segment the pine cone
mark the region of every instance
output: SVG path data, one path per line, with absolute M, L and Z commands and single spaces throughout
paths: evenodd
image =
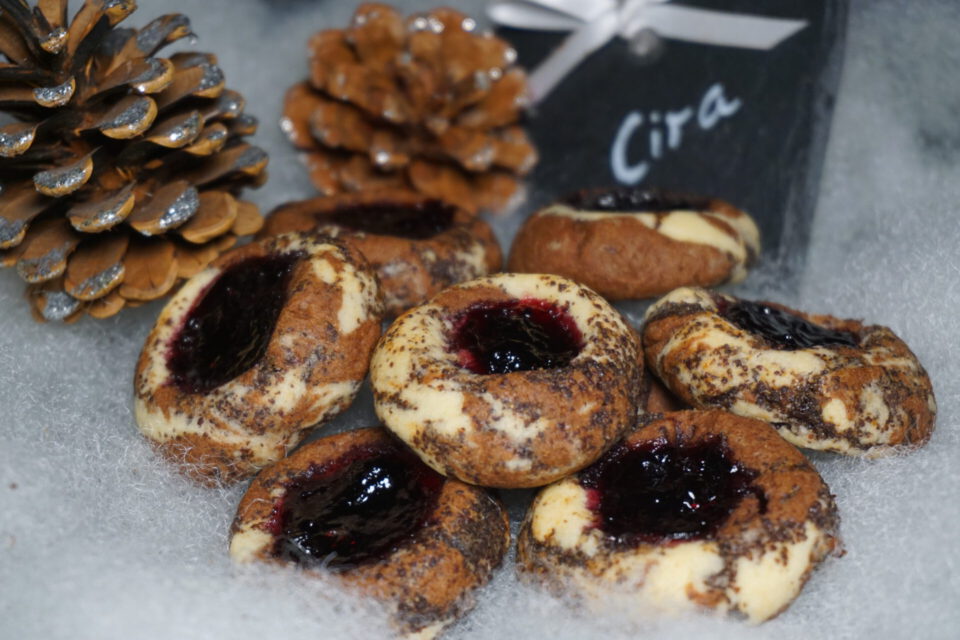
M 243 113 L 243 97 L 224 88 L 224 77 L 212 54 L 187 52 L 164 58 L 154 56 L 161 47 L 191 34 L 187 17 L 176 13 L 159 17 L 140 30 L 115 27 L 137 8 L 134 0 L 86 0 L 68 24 L 66 0 L 40 0 L 33 9 L 23 0 L 0 0 L 0 51 L 8 62 L 0 62 L 0 110 L 11 116 L 0 129 L 0 264 L 13 267 L 29 283 L 28 294 L 36 319 L 74 320 L 83 310 L 96 318 L 112 315 L 124 307 L 161 297 L 235 243 L 237 236 L 256 232 L 263 223 L 257 206 L 234 197 L 244 185 L 258 185 L 265 177 L 266 153 L 242 140 L 256 130 L 257 120 Z
M 517 122 L 526 103 L 526 75 L 513 65 L 516 55 L 507 43 L 488 33 L 476 34 L 474 20 L 452 9 L 440 9 L 405 20 L 389 5 L 369 3 L 359 6 L 348 29 L 320 31 L 309 42 L 311 73 L 309 81 L 294 86 L 287 92 L 283 127 L 296 147 L 303 149 L 312 180 L 323 194 L 383 188 L 412 190 L 457 204 L 470 211 L 503 208 L 518 188 L 517 176 L 526 174 L 536 162 L 536 151 Z

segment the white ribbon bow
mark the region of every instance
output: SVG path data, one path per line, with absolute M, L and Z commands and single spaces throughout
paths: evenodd
M 505 0 L 491 3 L 488 8 L 488 15 L 496 24 L 523 29 L 574 32 L 529 77 L 528 86 L 533 103 L 539 102 L 574 68 L 587 56 L 617 36 L 630 40 L 644 29 L 650 29 L 662 37 L 706 44 L 763 50 L 771 49 L 807 25 L 807 21 L 764 17 L 744 14 L 735 14 L 683 6 L 665 5 L 670 0 Z

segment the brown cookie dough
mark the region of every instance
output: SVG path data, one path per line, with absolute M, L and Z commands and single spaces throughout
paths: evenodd
M 204 482 L 236 481 L 287 455 L 312 428 L 348 407 L 366 374 L 370 355 L 380 334 L 382 310 L 375 277 L 360 257 L 335 241 L 313 234 L 285 234 L 241 247 L 226 254 L 189 280 L 163 309 L 145 343 L 135 373 L 135 415 L 139 429 L 167 457 L 179 463 L 188 475 Z
M 784 610 L 795 598 L 816 565 L 840 547 L 837 510 L 829 489 L 806 458 L 763 422 L 716 410 L 673 412 L 638 429 L 590 467 L 543 489 L 533 502 L 518 537 L 518 568 L 522 577 L 561 593 L 571 592 L 593 607 L 633 611 L 638 608 L 669 612 L 699 609 L 738 612 L 754 623 L 764 621 Z
M 913 353 L 889 328 L 823 315 L 808 314 L 771 303 L 758 303 L 764 315 L 775 315 L 774 322 L 801 323 L 790 331 L 795 335 L 838 335 L 828 344 L 781 344 L 728 318 L 733 309 L 755 304 L 703 289 L 683 288 L 670 293 L 648 309 L 643 333 L 644 351 L 649 368 L 680 398 L 696 407 L 716 407 L 769 422 L 791 443 L 806 448 L 877 457 L 923 444 L 929 439 L 935 423 L 936 405 L 930 379 Z
M 237 562 L 259 561 L 298 564 L 308 571 L 321 571 L 322 564 L 342 582 L 389 605 L 400 632 L 419 638 L 431 638 L 474 606 L 474 590 L 486 584 L 506 553 L 511 538 L 506 511 L 485 490 L 443 477 L 426 467 L 399 441 L 382 428 L 366 428 L 334 435 L 309 443 L 290 456 L 259 473 L 241 500 L 231 531 L 230 556 Z M 345 549 L 357 540 L 386 547 L 380 552 L 361 557 L 332 553 L 319 559 L 309 555 L 318 543 L 325 553 L 327 541 L 307 538 L 299 544 L 283 532 L 297 531 L 294 507 L 288 507 L 288 490 L 309 488 L 312 477 L 328 483 L 327 495 L 350 496 L 350 484 L 341 488 L 336 481 L 354 474 L 361 479 L 384 473 L 383 469 L 394 469 L 391 479 L 423 478 L 424 485 L 429 487 L 422 510 L 412 520 L 413 526 L 400 530 L 392 544 L 384 545 L 378 535 L 390 535 L 393 530 L 365 530 L 371 520 L 405 521 L 395 510 L 384 514 L 376 510 L 393 508 L 397 501 L 393 495 L 371 496 L 366 507 L 343 507 L 344 501 L 314 502 L 299 517 L 316 517 L 319 528 L 326 526 L 343 540 L 338 548 Z M 408 471 L 398 473 L 391 464 L 409 464 Z M 328 505 L 342 509 L 336 521 L 336 512 Z M 410 492 L 400 492 L 409 503 Z M 370 496 L 369 484 L 362 490 Z M 371 547 L 358 546 L 359 553 Z
M 363 254 L 377 272 L 387 315 L 395 315 L 426 300 L 448 286 L 501 270 L 502 253 L 490 227 L 485 221 L 453 205 L 407 192 L 378 191 L 317 198 L 283 205 L 274 210 L 261 233 L 261 237 L 289 231 L 315 230 L 340 239 Z
M 592 288 L 610 300 L 646 298 L 663 294 L 683 285 L 713 286 L 743 279 L 760 250 L 758 228 L 748 215 L 724 201 L 653 190 L 620 188 L 606 191 L 583 191 L 536 212 L 528 218 L 515 237 L 508 262 L 508 270 L 514 272 L 553 273 L 574 279 Z
M 443 473 L 474 484 L 495 487 L 529 487 L 547 484 L 590 463 L 632 426 L 645 389 L 637 336 L 621 315 L 597 294 L 565 278 L 550 275 L 497 274 L 452 287 L 397 319 L 384 335 L 370 363 L 376 412 L 385 425 L 411 446 L 427 464 Z M 554 310 L 583 337 L 573 359 L 561 365 L 480 374 L 468 369 L 452 341 L 468 311 L 506 305 L 524 309 L 528 304 Z
M 645 411 L 650 414 L 657 413 L 664 413 L 689 409 L 690 407 L 674 394 L 658 379 L 647 370 L 648 391 L 644 405 Z

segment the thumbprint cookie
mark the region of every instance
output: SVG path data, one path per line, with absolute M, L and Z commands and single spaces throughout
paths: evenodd
M 529 487 L 543 485 L 586 466 L 631 428 L 645 392 L 639 338 L 623 317 L 596 293 L 565 278 L 539 274 L 497 274 L 452 287 L 399 317 L 386 332 L 371 361 L 371 376 L 377 416 L 432 468 L 464 481 L 490 487 Z
M 743 280 L 760 249 L 759 232 L 753 220 L 745 213 L 722 200 L 679 194 L 665 191 L 624 188 L 582 191 L 536 212 L 528 218 L 516 235 L 508 263 L 508 271 L 553 273 L 577 280 L 611 300 L 647 298 L 663 294 L 683 285 L 712 286 Z
M 338 238 L 361 253 L 377 272 L 387 314 L 393 316 L 428 299 L 446 287 L 500 270 L 502 265 L 502 252 L 490 227 L 485 221 L 453 205 L 407 192 L 374 192 L 321 197 L 280 206 L 269 217 L 260 236 L 290 231 L 314 230 Z
M 715 407 L 769 422 L 791 443 L 806 448 L 873 457 L 924 444 L 934 429 L 936 404 L 931 383 L 923 367 L 904 342 L 887 327 L 863 324 L 859 321 L 806 313 L 773 303 L 759 303 L 694 288 L 680 288 L 649 307 L 642 335 L 646 360 L 651 370 L 680 398 L 694 407 Z
M 348 407 L 366 374 L 370 355 L 380 334 L 382 309 L 375 276 L 360 257 L 335 241 L 312 234 L 285 234 L 234 249 L 191 278 L 166 305 L 146 340 L 136 368 L 134 410 L 139 429 L 165 456 L 180 462 L 185 473 L 201 481 L 226 482 L 249 476 L 268 464 L 282 458 L 300 442 L 309 429 Z
M 718 410 L 671 412 L 637 429 L 590 467 L 543 489 L 532 503 L 518 537 L 518 569 L 522 578 L 558 593 L 571 594 L 591 607 L 676 613 L 691 610 L 734 612 L 759 623 L 782 612 L 796 597 L 813 569 L 831 553 L 839 553 L 838 513 L 829 489 L 806 458 L 765 423 Z
M 474 590 L 486 584 L 508 550 L 510 535 L 506 511 L 485 490 L 443 477 L 422 463 L 405 445 L 382 428 L 367 428 L 333 435 L 308 443 L 291 456 L 260 472 L 242 498 L 232 528 L 230 555 L 236 562 L 260 561 L 296 565 L 307 571 L 328 573 L 352 588 L 385 602 L 400 633 L 422 639 L 433 637 L 474 606 Z

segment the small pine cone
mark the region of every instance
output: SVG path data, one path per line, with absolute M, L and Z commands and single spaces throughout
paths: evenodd
M 28 284 L 28 297 L 37 320 L 73 320 L 83 311 L 100 318 L 164 295 L 235 243 L 237 236 L 257 232 L 264 222 L 256 206 L 236 198 L 243 186 L 258 186 L 265 178 L 266 153 L 242 140 L 256 130 L 256 119 L 243 113 L 243 97 L 224 88 L 224 76 L 212 54 L 184 52 L 162 58 L 155 55 L 162 47 L 191 34 L 188 19 L 180 14 L 163 15 L 141 29 L 116 28 L 136 7 L 134 0 L 86 0 L 69 22 L 66 0 L 40 0 L 34 8 L 22 0 L 0 0 L 0 181 L 0 264 L 13 267 Z
M 518 121 L 526 104 L 526 75 L 513 63 L 517 54 L 506 42 L 488 33 L 476 34 L 474 20 L 452 9 L 438 9 L 405 20 L 389 5 L 370 3 L 359 6 L 349 28 L 321 31 L 310 39 L 310 79 L 294 86 L 287 93 L 282 126 L 295 146 L 302 150 L 314 185 L 325 195 L 371 189 L 407 189 L 451 202 L 469 211 L 504 208 L 518 188 L 518 178 L 531 170 L 538 156 Z

